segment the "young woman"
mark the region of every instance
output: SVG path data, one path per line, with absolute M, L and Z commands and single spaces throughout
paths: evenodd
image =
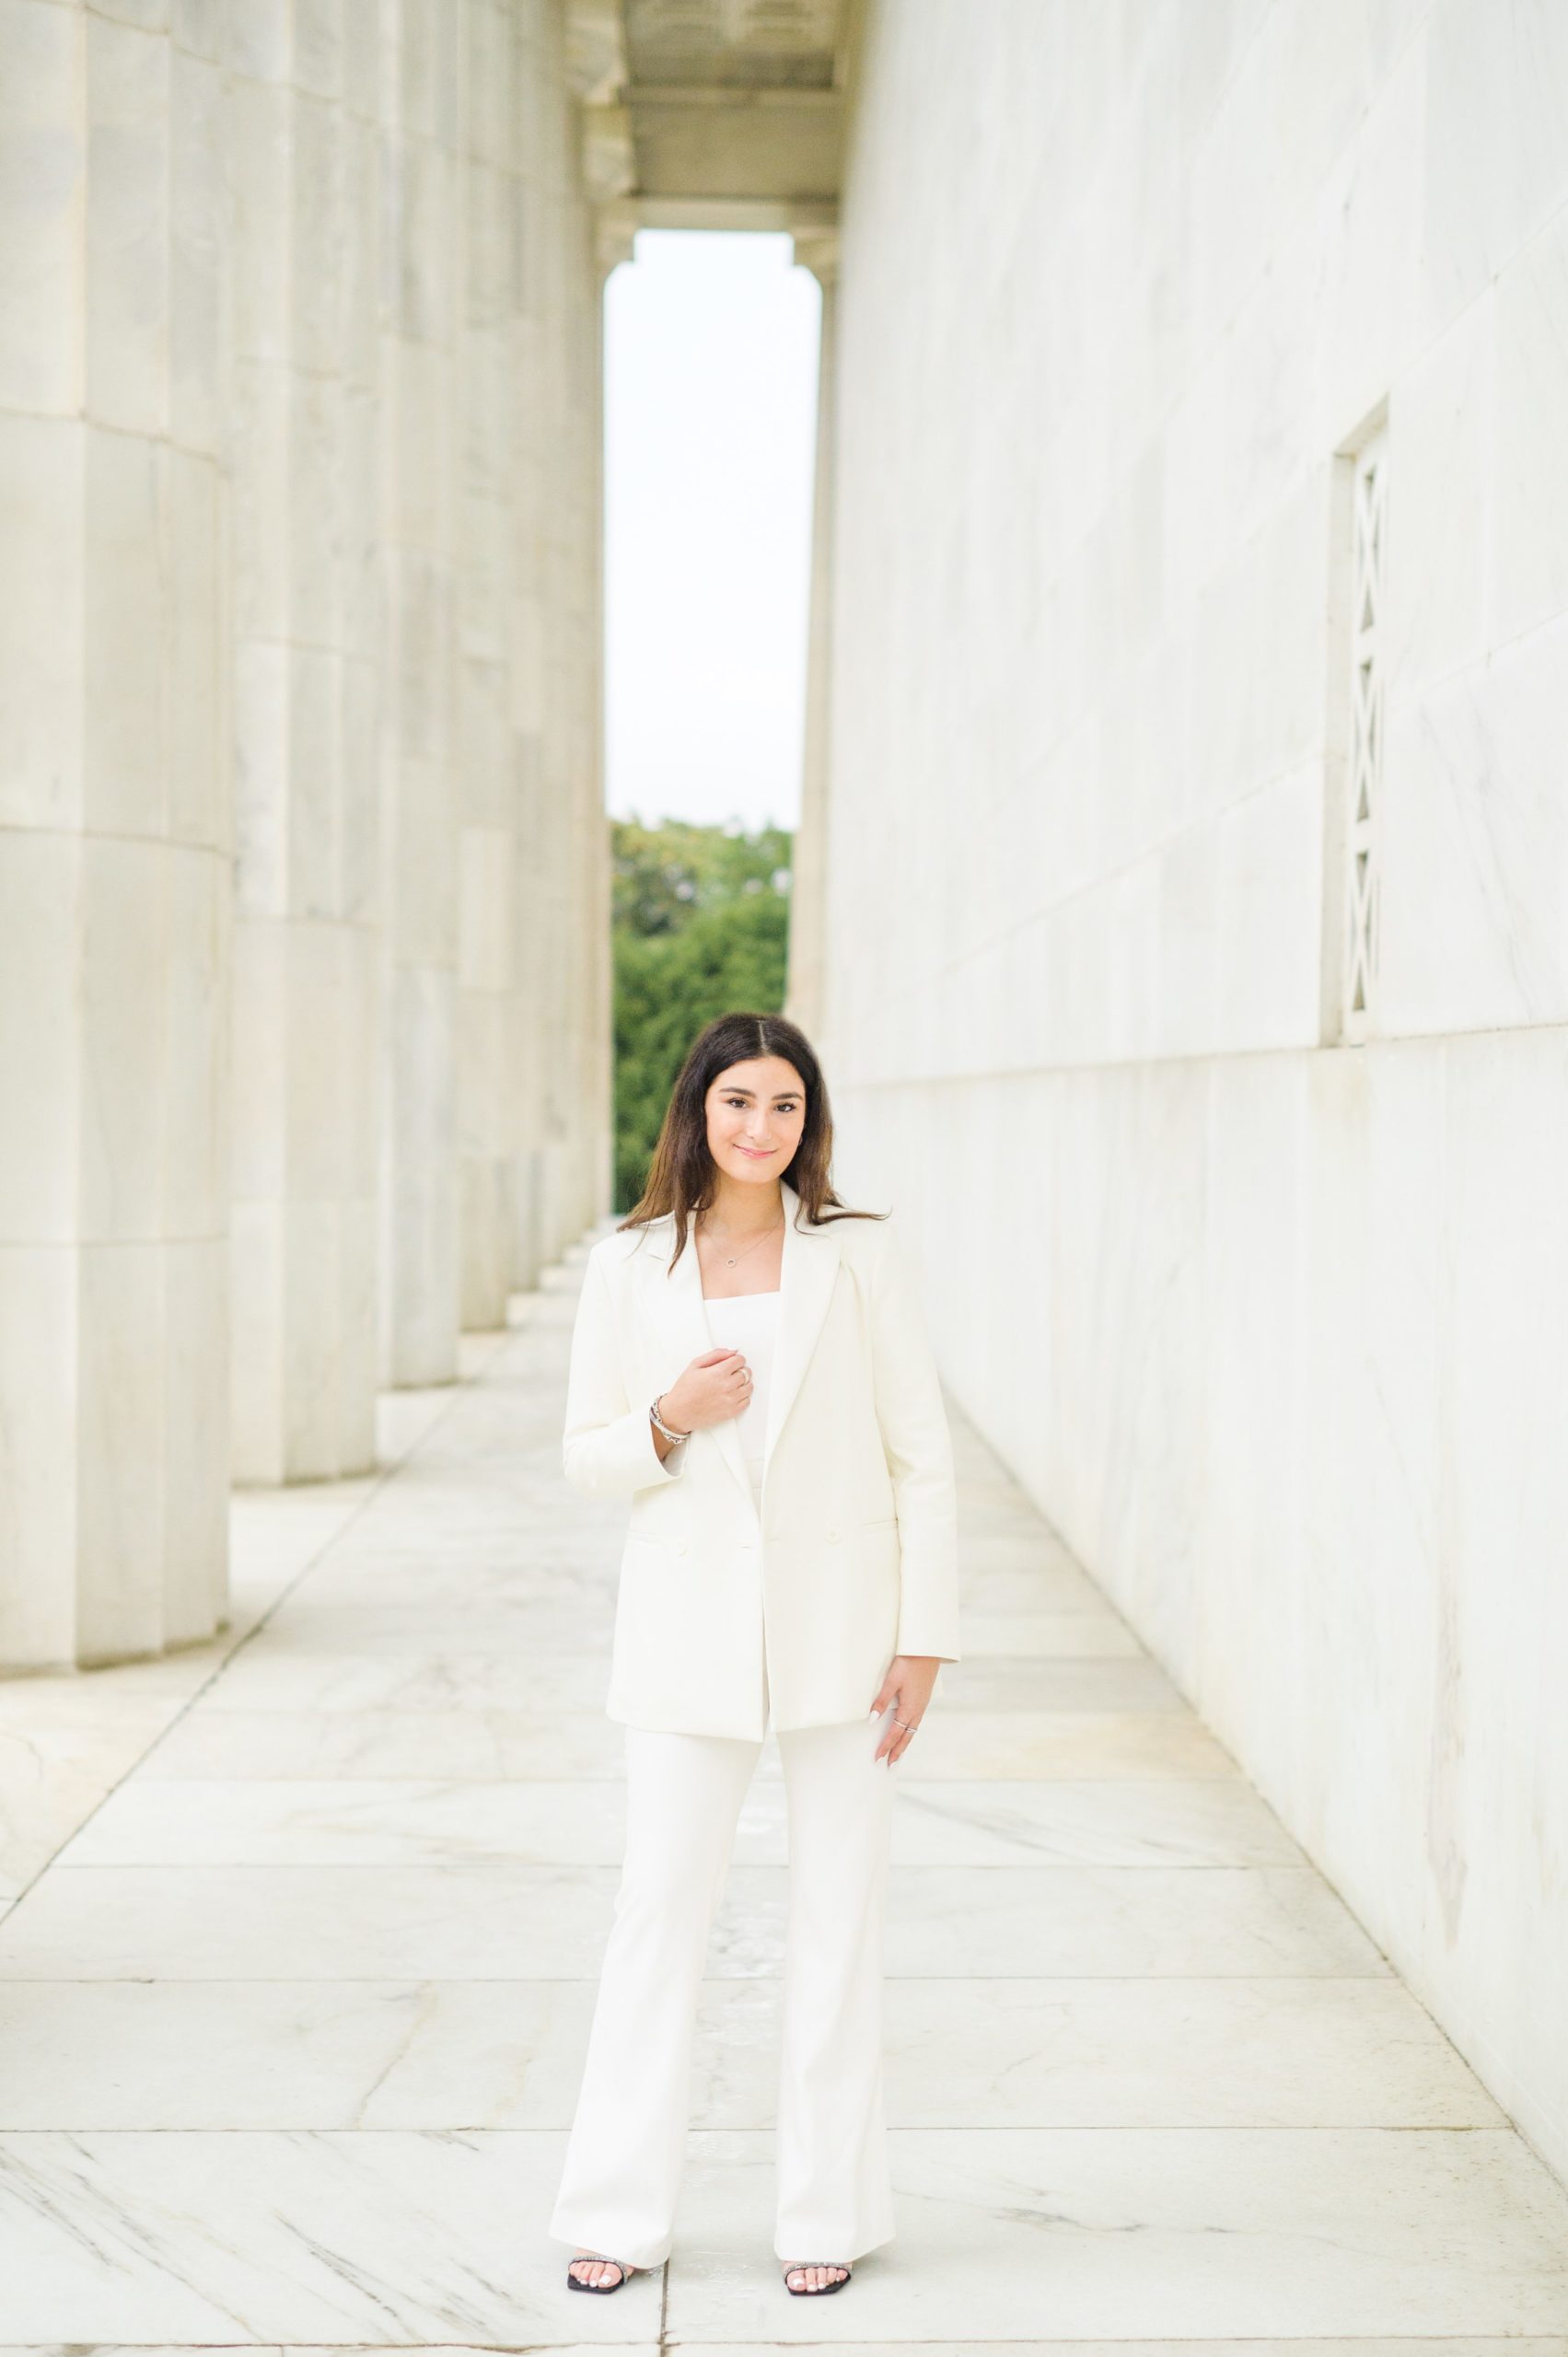
M 567 2271 L 572 2289 L 607 2293 L 668 2258 L 684 2149 L 695 2012 L 709 1934 L 744 1794 L 770 1723 L 778 1738 L 788 1806 L 790 1870 L 777 2129 L 776 2253 L 794 2295 L 841 2290 L 856 2258 L 894 2235 L 882 2114 L 881 1938 L 893 1768 L 914 1742 L 943 1659 L 959 1658 L 952 1448 L 921 1307 L 888 1215 L 846 1210 L 829 1183 L 832 1128 L 820 1068 L 802 1032 L 780 1016 L 732 1014 L 709 1024 L 691 1047 L 673 1089 L 642 1202 L 590 1254 L 573 1336 L 563 1447 L 566 1476 L 587 1493 L 631 1498 L 606 1710 L 626 1728 L 626 1855 L 551 2235 L 577 2247 Z

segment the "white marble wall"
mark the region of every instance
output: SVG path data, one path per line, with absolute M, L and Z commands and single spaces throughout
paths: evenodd
M 17 1665 L 132 1655 L 208 1635 L 225 1607 L 227 1021 L 230 806 L 226 487 L 219 455 L 227 389 L 221 75 L 203 11 L 136 6 L 6 0 L 0 9 L 0 1661 Z
M 952 1387 L 1533 2139 L 1567 2170 L 1568 1669 L 1568 13 L 1551 0 L 1320 7 L 1312 0 L 1155 0 L 1137 11 L 997 0 L 980 17 L 946 0 L 883 0 L 870 22 L 842 224 L 824 1050 L 841 1118 L 842 1179 L 916 1223 Z M 1369 1045 L 1319 1049 L 1331 456 L 1387 399 L 1389 473 L 1382 959 Z
M 506 1294 L 602 1213 L 609 1192 L 608 865 L 598 744 L 598 274 L 556 0 L 0 0 L 0 1670 L 151 1652 L 208 1634 L 225 1608 L 224 1504 L 231 1469 L 250 1482 L 340 1474 L 371 1462 L 374 1387 L 451 1376 L 460 1322 L 496 1323 Z

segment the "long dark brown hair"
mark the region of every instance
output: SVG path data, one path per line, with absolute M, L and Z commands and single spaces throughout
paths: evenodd
M 782 1175 L 798 1194 L 807 1225 L 827 1225 L 832 1217 L 880 1219 L 887 1213 L 857 1211 L 844 1205 L 830 1183 L 832 1130 L 829 1098 L 819 1061 L 801 1028 L 781 1015 L 738 1012 L 711 1020 L 692 1042 L 675 1082 L 640 1201 L 619 1225 L 621 1230 L 642 1226 L 672 1213 L 678 1239 L 670 1266 L 678 1262 L 695 1218 L 711 1204 L 716 1191 L 717 1172 L 707 1143 L 706 1094 L 716 1077 L 735 1063 L 776 1055 L 795 1069 L 804 1087 L 806 1111 L 802 1132 L 790 1164 Z

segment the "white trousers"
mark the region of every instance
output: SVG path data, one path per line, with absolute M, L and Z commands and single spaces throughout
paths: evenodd
M 739 1811 L 761 1741 L 626 1728 L 627 1845 L 575 2115 L 550 2230 L 551 2236 L 647 2267 L 668 2257 L 685 2153 L 695 2016 L 712 1921 L 726 1878 Z M 883 2119 L 881 1999 L 883 1918 L 891 1802 L 900 1768 L 874 1759 L 891 1713 L 860 1722 L 778 1733 L 787 1805 L 790 1864 L 776 2143 L 776 2257 L 851 2261 L 895 2235 Z

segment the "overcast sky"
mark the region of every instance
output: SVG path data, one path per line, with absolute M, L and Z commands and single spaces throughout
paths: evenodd
M 634 261 L 613 272 L 606 287 L 607 803 L 614 815 L 796 825 L 799 807 L 819 295 L 815 278 L 794 263 L 788 237 L 639 231 Z

